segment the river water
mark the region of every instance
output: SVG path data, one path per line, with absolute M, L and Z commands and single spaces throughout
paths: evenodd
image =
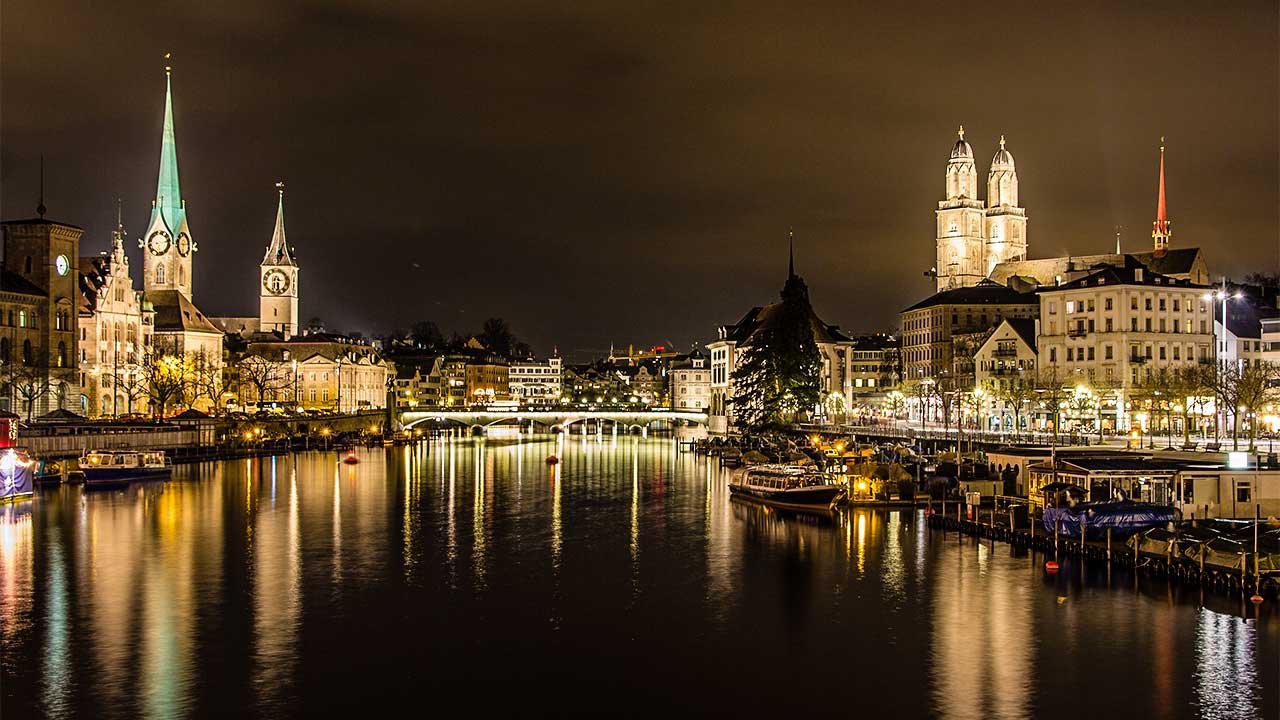
M 927 528 L 919 511 L 850 511 L 829 521 L 785 515 L 730 499 L 723 470 L 666 439 L 574 437 L 438 439 L 414 448 L 362 451 L 360 465 L 338 465 L 335 453 L 312 453 L 178 467 L 173 481 L 100 492 L 69 485 L 44 491 L 32 502 L 0 508 L 1 717 L 311 717 L 414 709 L 414 716 L 453 706 L 480 715 L 704 713 L 757 716 L 810 711 L 909 718 L 1280 718 L 1280 616 L 1273 602 L 1256 608 L 1237 597 L 1214 596 L 1067 561 L 1058 576 L 1046 576 L 1040 556 Z M 550 452 L 561 453 L 561 465 L 544 463 Z

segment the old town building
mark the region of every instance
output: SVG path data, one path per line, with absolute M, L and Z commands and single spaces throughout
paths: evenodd
M 81 391 L 81 411 L 89 417 L 110 417 L 147 411 L 149 403 L 148 374 L 144 366 L 152 343 L 154 310 L 135 286 L 128 257 L 124 247 L 124 228 L 118 212 L 111 252 L 79 258 L 79 305 L 78 309 L 79 349 L 78 363 Z
M 38 219 L 2 222 L 4 262 L 0 277 L 0 380 L 3 400 L 13 411 L 25 417 L 34 417 L 58 409 L 80 410 L 78 378 L 75 359 L 79 355 L 76 315 L 79 298 L 77 265 L 82 228 L 45 219 L 43 199 L 38 208 Z
M 562 358 L 552 357 L 544 361 L 536 361 L 531 359 L 512 362 L 509 369 L 509 385 L 511 398 L 526 406 L 545 406 L 559 404 L 562 392 Z
M 706 410 L 710 407 L 711 389 L 711 370 L 707 355 L 698 349 L 686 356 L 677 358 L 672 363 L 668 372 L 670 380 L 670 407 L 675 410 Z

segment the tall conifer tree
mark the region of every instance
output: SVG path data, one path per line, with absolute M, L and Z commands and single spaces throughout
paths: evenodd
M 803 413 L 812 410 L 820 400 L 821 357 L 815 338 L 815 317 L 810 304 L 806 283 L 794 273 L 794 259 L 792 254 L 787 280 L 781 292 L 781 303 L 770 310 L 750 339 L 741 362 L 733 371 L 735 392 L 732 401 L 737 424 L 746 431 L 759 431 L 780 427 L 798 420 Z

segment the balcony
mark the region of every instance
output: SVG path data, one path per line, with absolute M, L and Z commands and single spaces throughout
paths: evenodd
M 1087 334 L 1086 329 L 1082 326 L 1076 326 L 1068 328 L 1067 333 L 1068 337 L 1083 337 Z
M 1144 356 L 1138 355 L 1131 355 L 1128 361 L 1132 364 L 1145 364 L 1150 360 Z
M 1017 358 L 1017 348 L 997 348 L 992 351 L 991 356 L 994 358 Z

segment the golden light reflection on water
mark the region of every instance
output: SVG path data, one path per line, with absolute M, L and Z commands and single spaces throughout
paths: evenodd
M 970 538 L 958 542 L 954 539 L 940 540 L 943 561 L 932 576 L 930 589 L 933 599 L 932 681 L 937 717 L 963 720 L 989 718 L 1026 718 L 1028 705 L 1034 699 L 1036 674 L 1035 630 L 1031 608 L 1036 587 L 1034 579 L 1022 577 L 1012 564 L 997 583 L 988 578 L 988 549 L 980 542 L 975 549 Z
M 301 608 L 300 585 L 300 535 L 299 496 L 296 468 L 292 459 L 272 458 L 265 465 L 270 495 L 267 508 L 258 508 L 254 518 L 257 542 L 253 556 L 254 568 L 254 684 L 258 703 L 268 707 L 282 701 L 287 695 L 293 678 Z M 288 483 L 280 482 L 278 466 L 283 463 L 288 467 Z
M 76 487 L 43 498 L 35 516 L 7 508 L 0 516 L 0 633 L 20 647 L 35 711 L 55 716 L 98 702 L 133 718 L 221 714 L 193 704 L 224 693 L 202 682 L 211 663 L 243 663 L 246 667 L 214 676 L 268 716 L 283 716 L 302 694 L 328 693 L 335 666 L 345 682 L 364 683 L 385 670 L 374 654 L 359 662 L 337 657 L 322 638 L 370 636 L 394 649 L 421 642 L 440 647 L 440 658 L 423 649 L 402 670 L 438 673 L 480 638 L 487 648 L 505 647 L 513 628 L 540 643 L 535 626 L 588 650 L 601 636 L 661 647 L 661 662 L 692 677 L 717 662 L 773 663 L 780 652 L 824 660 L 803 670 L 836 687 L 891 671 L 928 690 L 903 699 L 939 718 L 1034 716 L 1044 674 L 1065 664 L 1083 679 L 1105 670 L 1088 666 L 1101 628 L 1114 628 L 1142 673 L 1128 675 L 1152 716 L 1177 715 L 1192 702 L 1206 717 L 1258 716 L 1259 658 L 1267 646 L 1254 625 L 1159 599 L 1155 609 L 1146 594 L 1096 592 L 1054 605 L 1039 562 L 1009 555 L 1006 547 L 928 531 L 918 513 L 860 509 L 825 519 L 799 516 L 732 500 L 718 462 L 647 439 L 558 436 L 553 447 L 562 462 L 545 466 L 550 439 L 447 439 L 407 452 L 362 451 L 359 466 L 340 465 L 332 452 L 211 465 L 196 479 L 82 496 Z M 500 622 L 485 611 L 516 606 L 539 622 Z M 1186 624 L 1195 618 L 1198 632 L 1155 636 L 1149 628 Z M 570 658 L 565 666 L 581 676 L 593 668 Z M 1218 688 L 1228 677 L 1241 678 L 1234 693 Z M 1052 637 L 1052 651 L 1036 643 Z M 422 632 L 398 635 L 408 625 Z
M 487 530 L 485 524 L 486 499 L 487 495 L 486 480 L 486 441 L 482 438 L 476 441 L 472 460 L 473 466 L 473 482 L 472 495 L 473 499 L 472 530 L 473 545 L 472 554 L 472 570 L 475 590 L 480 591 L 486 588 L 486 552 Z

